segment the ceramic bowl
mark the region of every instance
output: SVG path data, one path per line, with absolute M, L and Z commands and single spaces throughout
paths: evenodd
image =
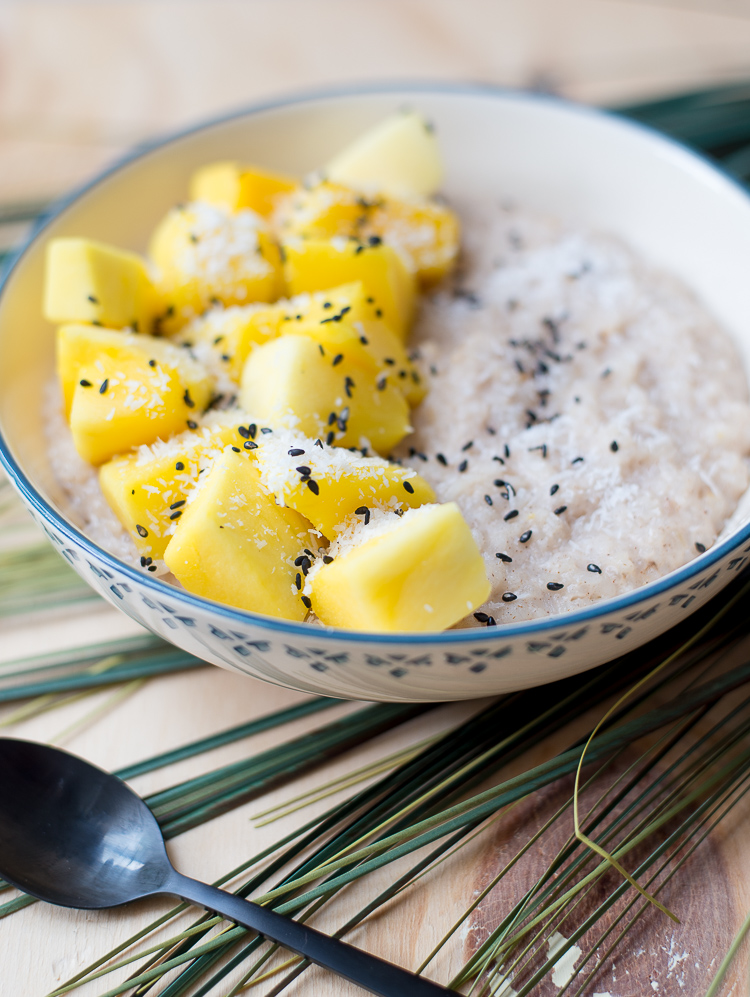
M 298 690 L 344 698 L 390 701 L 432 701 L 480 697 L 544 683 L 595 666 L 633 649 L 681 621 L 730 581 L 750 557 L 750 503 L 746 498 L 720 539 L 709 551 L 661 579 L 629 593 L 568 614 L 507 626 L 413 635 L 379 635 L 330 629 L 272 619 L 211 602 L 165 584 L 117 559 L 90 541 L 66 514 L 65 498 L 53 477 L 45 451 L 42 396 L 54 368 L 54 329 L 40 314 L 44 246 L 50 237 L 82 235 L 143 251 L 150 231 L 171 205 L 185 198 L 193 169 L 211 160 L 239 158 L 302 176 L 366 128 L 405 104 L 418 108 L 437 125 L 447 166 L 446 193 L 471 191 L 491 199 L 498 196 L 620 236 L 650 262 L 669 269 L 689 284 L 735 339 L 746 366 L 750 367 L 750 198 L 741 187 L 697 155 L 651 131 L 608 114 L 546 98 L 479 88 L 429 86 L 314 95 L 262 105 L 175 136 L 119 164 L 67 201 L 40 227 L 7 276 L 0 300 L 0 457 L 19 494 L 62 556 L 105 598 L 159 636 L 217 665 Z

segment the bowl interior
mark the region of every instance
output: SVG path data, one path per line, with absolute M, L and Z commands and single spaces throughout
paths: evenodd
M 187 198 L 189 177 L 195 168 L 214 159 L 241 159 L 302 176 L 369 126 L 405 104 L 418 108 L 436 124 L 446 162 L 446 194 L 508 200 L 620 236 L 649 261 L 682 278 L 730 332 L 750 372 L 750 282 L 746 273 L 750 251 L 750 200 L 739 186 L 691 153 L 643 128 L 600 113 L 543 98 L 481 90 L 435 88 L 339 94 L 272 105 L 208 125 L 171 140 L 113 170 L 81 193 L 42 230 L 11 273 L 0 301 L 0 429 L 9 452 L 40 496 L 66 517 L 65 500 L 50 470 L 43 429 L 43 394 L 54 369 L 54 329 L 41 315 L 44 248 L 50 237 L 83 235 L 143 252 L 153 227 L 171 205 Z M 746 495 L 730 525 L 736 530 L 750 519 L 750 502 Z

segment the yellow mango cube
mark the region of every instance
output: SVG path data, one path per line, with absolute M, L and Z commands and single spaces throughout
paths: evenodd
M 225 422 L 220 421 L 181 433 L 168 441 L 140 447 L 134 452 L 114 457 L 99 468 L 99 482 L 104 496 L 135 544 L 144 561 L 162 558 L 166 547 L 179 525 L 188 497 L 198 484 L 201 474 L 205 474 L 228 445 L 242 447 L 246 441 L 238 431 L 240 420 L 235 418 Z
M 416 285 L 414 277 L 396 250 L 382 243 L 370 246 L 335 236 L 332 240 L 295 240 L 283 244 L 284 270 L 288 293 L 292 295 L 325 290 L 360 280 L 381 310 L 383 320 L 402 340 L 406 337 L 413 321 L 416 305 Z
M 292 333 L 309 335 L 326 345 L 326 336 L 330 337 L 336 329 L 350 329 L 375 360 L 378 370 L 383 372 L 402 393 L 410 405 L 414 406 L 422 400 L 426 392 L 426 386 L 407 354 L 402 342 L 382 318 L 382 310 L 360 280 L 321 292 L 311 294 L 308 302 L 295 314 L 293 308 L 290 320 L 280 324 L 280 334 Z
M 368 191 L 383 191 L 396 196 L 429 196 L 439 190 L 443 177 L 442 157 L 432 126 L 420 115 L 412 111 L 405 111 L 385 119 L 354 141 L 330 161 L 323 171 L 329 180 Z
M 283 286 L 280 253 L 263 220 L 255 213 L 246 209 L 230 214 L 204 202 L 195 202 L 171 210 L 154 232 L 150 245 L 150 254 L 159 271 L 158 289 L 166 305 L 160 319 L 160 328 L 166 332 L 174 331 L 215 304 L 234 305 L 272 301 L 280 295 Z
M 369 203 L 350 187 L 324 181 L 309 187 L 300 187 L 280 202 L 276 214 L 276 225 L 283 241 L 293 236 L 305 239 L 329 239 L 334 236 L 357 237 L 358 227 L 366 223 Z
M 396 249 L 421 284 L 427 286 L 440 280 L 449 272 L 456 260 L 459 248 L 459 227 L 457 215 L 444 205 L 418 198 L 403 199 L 378 195 L 367 199 L 350 188 L 341 185 L 324 182 L 311 188 L 297 191 L 281 202 L 276 219 L 282 239 L 329 240 L 334 237 L 346 238 L 366 246 L 382 241 Z
M 70 429 L 78 454 L 96 466 L 115 455 L 182 431 L 192 421 L 195 414 L 195 404 L 175 368 L 164 367 L 155 360 L 153 368 L 143 356 L 113 358 L 105 356 L 79 369 L 80 379 L 74 390 L 70 414 Z
M 181 329 L 174 340 L 191 347 L 195 356 L 212 370 L 225 375 L 235 383 L 239 383 L 245 361 L 253 347 L 264 343 L 277 336 L 287 311 L 283 306 L 255 304 L 244 306 L 231 306 L 227 308 L 213 308 L 200 318 L 195 319 Z
M 311 599 L 314 612 L 326 624 L 360 630 L 379 632 L 419 632 L 440 630 L 451 626 L 473 611 L 489 597 L 491 587 L 486 575 L 483 559 L 469 528 L 455 503 L 428 505 L 405 512 L 399 520 L 384 512 L 344 534 L 328 551 L 329 563 L 317 561 L 308 577 L 305 590 Z
M 293 562 L 313 541 L 310 524 L 294 510 L 278 506 L 272 494 L 263 485 L 254 461 L 244 452 L 237 454 L 228 449 L 215 463 L 182 516 L 180 526 L 164 552 L 165 563 L 187 590 L 203 597 L 250 611 L 299 621 L 308 613 L 295 582 L 299 571 Z
M 196 171 L 190 181 L 190 200 L 207 202 L 233 212 L 248 208 L 264 217 L 271 215 L 275 209 L 280 197 L 296 189 L 299 185 L 296 180 L 279 173 L 268 171 L 256 166 L 244 165 L 234 161 L 211 163 Z
M 162 368 L 175 371 L 180 382 L 195 403 L 194 411 L 200 413 L 208 403 L 211 391 L 210 382 L 203 367 L 191 357 L 187 351 L 159 337 L 132 334 L 83 324 L 69 324 L 58 328 L 56 343 L 58 376 L 61 384 L 66 415 L 70 414 L 73 397 L 84 367 L 88 368 L 100 359 L 126 362 L 131 360 L 154 361 Z M 102 375 L 98 380 L 97 388 L 104 379 Z
M 332 538 L 349 523 L 357 509 L 364 506 L 371 508 L 404 509 L 434 502 L 435 495 L 428 483 L 412 469 L 393 464 L 376 457 L 365 457 L 341 448 L 320 447 L 312 440 L 299 434 L 276 432 L 266 436 L 256 452 L 259 470 L 264 483 L 276 494 L 277 500 L 301 513 L 327 538 Z
M 429 286 L 443 279 L 451 270 L 456 262 L 460 246 L 460 229 L 457 215 L 444 205 L 428 201 L 388 198 L 375 203 L 368 215 L 368 224 L 362 228 L 362 239 L 379 237 L 399 251 L 410 263 L 411 268 L 422 286 Z
M 137 332 L 149 332 L 160 306 L 156 290 L 149 276 L 144 259 L 136 254 L 84 238 L 60 238 L 51 240 L 47 245 L 43 310 L 46 318 L 53 322 L 89 322 L 112 328 L 130 327 Z
M 408 406 L 402 394 L 385 380 L 381 383 L 371 366 L 372 358 L 353 342 L 348 349 L 332 355 L 320 344 L 305 336 L 285 335 L 253 350 L 246 362 L 241 381 L 240 402 L 243 408 L 271 426 L 294 429 L 332 445 L 363 448 L 372 447 L 377 453 L 386 454 L 410 431 Z

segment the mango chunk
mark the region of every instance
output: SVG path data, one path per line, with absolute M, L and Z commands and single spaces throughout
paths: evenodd
M 339 237 L 329 240 L 295 240 L 282 244 L 285 258 L 284 271 L 288 293 L 293 295 L 330 289 L 343 284 L 360 281 L 378 304 L 384 321 L 402 340 L 406 338 L 414 317 L 416 306 L 416 285 L 414 277 L 395 248 L 384 244 L 366 245 Z
M 299 434 L 276 432 L 267 436 L 256 452 L 259 470 L 264 483 L 276 494 L 277 500 L 301 513 L 327 538 L 332 538 L 347 525 L 357 509 L 365 506 L 369 508 L 404 509 L 434 502 L 436 497 L 429 484 L 413 470 L 396 465 L 376 457 L 365 457 L 341 448 L 319 447 L 314 441 Z
M 191 411 L 200 413 L 208 405 L 211 389 L 205 370 L 186 351 L 161 338 L 145 335 L 138 335 L 81 324 L 69 324 L 58 328 L 56 344 L 57 356 L 57 370 L 63 394 L 66 415 L 70 414 L 73 396 L 79 381 L 83 377 L 82 368 L 89 368 L 99 360 L 156 362 L 162 369 L 175 371 L 183 391 L 187 390 L 194 404 Z M 98 379 L 96 387 L 100 386 L 105 377 L 94 371 L 91 376 Z M 180 430 L 186 428 L 183 420 Z
M 277 212 L 276 220 L 283 239 L 330 239 L 336 236 L 355 240 L 365 246 L 382 241 L 396 249 L 422 285 L 427 286 L 440 280 L 450 271 L 457 258 L 459 246 L 459 228 L 457 215 L 444 205 L 418 198 L 402 199 L 378 194 L 368 199 L 343 185 L 324 182 L 310 188 L 299 190 L 282 201 Z
M 157 293 L 147 271 L 145 262 L 139 255 L 84 238 L 60 238 L 51 240 L 47 247 L 43 311 L 45 316 L 51 322 L 89 322 L 113 328 L 131 327 L 135 332 L 149 332 L 160 306 Z
M 253 350 L 246 362 L 241 381 L 240 406 L 270 425 L 298 430 L 306 435 L 338 446 L 371 447 L 381 454 L 387 454 L 410 431 L 408 406 L 401 392 L 385 380 L 379 381 L 370 356 L 353 341 L 347 351 L 333 355 L 307 336 L 285 335 Z
M 179 528 L 164 552 L 165 563 L 186 589 L 203 597 L 251 611 L 294 620 L 302 620 L 307 612 L 296 585 L 297 568 L 293 562 L 312 541 L 310 524 L 294 510 L 278 506 L 273 496 L 263 485 L 254 461 L 244 452 L 236 455 L 231 449 L 215 462 L 205 481 L 183 514 Z
M 150 254 L 159 271 L 158 288 L 166 306 L 159 319 L 161 331 L 174 331 L 215 304 L 233 305 L 273 301 L 282 291 L 281 261 L 279 251 L 262 218 L 248 209 L 231 214 L 204 202 L 195 202 L 171 210 L 155 231 L 150 244 Z
M 387 513 L 373 515 L 369 523 L 355 527 L 329 548 L 330 563 L 316 562 L 307 579 L 305 591 L 311 599 L 313 609 L 322 622 L 330 625 L 379 632 L 419 632 L 440 630 L 451 626 L 481 605 L 489 596 L 491 587 L 486 575 L 483 560 L 469 528 L 455 503 L 428 505 L 405 512 L 399 520 Z
M 414 406 L 422 400 L 427 389 L 419 373 L 407 355 L 403 343 L 382 318 L 382 312 L 374 298 L 369 295 L 361 280 L 310 295 L 309 302 L 287 310 L 288 319 L 279 326 L 280 334 L 308 334 L 326 347 L 337 329 L 350 329 L 373 357 L 379 370 L 400 390 L 410 405 Z
M 412 111 L 407 111 L 389 117 L 368 131 L 335 156 L 324 169 L 324 173 L 330 180 L 362 189 L 384 191 L 397 196 L 429 196 L 439 190 L 443 177 L 442 159 L 434 130 L 422 116 Z
M 183 430 L 193 414 L 194 405 L 185 403 L 190 398 L 177 371 L 159 364 L 152 368 L 143 357 L 102 357 L 93 363 L 80 368 L 81 379 L 74 390 L 70 414 L 70 427 L 74 443 L 79 454 L 92 464 L 97 465 L 120 453 L 142 444 L 148 444 L 159 438 L 163 439 Z
M 207 202 L 232 212 L 249 209 L 264 217 L 271 215 L 276 207 L 279 197 L 297 188 L 298 181 L 279 173 L 268 171 L 256 166 L 244 165 L 233 161 L 211 163 L 196 171 L 190 181 L 190 200 Z
M 139 447 L 137 451 L 115 457 L 99 468 L 99 483 L 107 501 L 131 537 L 143 560 L 162 558 L 166 547 L 179 525 L 188 497 L 198 484 L 201 475 L 207 473 L 215 459 L 222 454 L 227 444 L 242 447 L 245 440 L 237 431 L 242 419 L 235 418 L 182 433 L 166 442 L 158 441 L 152 445 Z
M 264 343 L 278 336 L 286 310 L 282 306 L 254 304 L 243 306 L 231 306 L 227 308 L 213 308 L 200 318 L 195 319 L 181 329 L 174 340 L 190 347 L 194 355 L 213 370 L 221 373 L 235 383 L 239 383 L 245 361 L 253 347 Z

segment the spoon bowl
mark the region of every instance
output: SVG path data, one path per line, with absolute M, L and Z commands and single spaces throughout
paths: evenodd
M 279 944 L 382 997 L 444 997 L 451 991 L 258 904 L 180 874 L 171 866 L 158 822 L 141 798 L 116 777 L 67 752 L 46 745 L 0 737 L 0 874 L 12 885 L 37 898 L 59 906 L 87 909 L 110 908 L 152 895 L 169 894 L 204 907 Z

